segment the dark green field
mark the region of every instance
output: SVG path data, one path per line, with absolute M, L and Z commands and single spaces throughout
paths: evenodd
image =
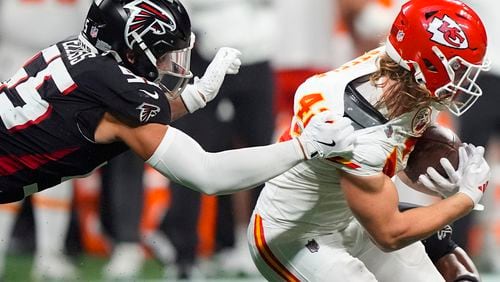
M 7 260 L 4 280 L 5 282 L 12 281 L 32 281 L 31 276 L 32 256 L 26 255 L 10 255 Z M 101 273 L 103 265 L 107 262 L 107 258 L 96 257 L 92 256 L 82 256 L 75 259 L 75 263 L 78 267 L 80 272 L 80 277 L 75 281 L 101 281 L 102 277 Z M 161 267 L 154 261 L 148 260 L 144 266 L 143 272 L 138 280 L 156 280 L 161 279 L 163 272 Z
M 25 254 L 10 254 L 7 258 L 4 280 L 1 282 L 21 282 L 34 281 L 31 276 L 32 256 Z M 101 274 L 103 267 L 107 261 L 107 258 L 92 256 L 87 256 L 83 255 L 73 259 L 76 266 L 78 266 L 80 276 L 73 281 L 106 281 Z M 163 278 L 163 269 L 156 261 L 149 259 L 144 265 L 143 271 L 139 277 L 132 281 L 173 281 L 172 279 L 168 279 Z M 219 275 L 221 276 L 210 279 L 205 279 L 202 281 L 230 281 L 253 282 L 258 282 L 265 281 L 262 279 L 248 279 L 235 276 L 225 276 Z M 70 281 L 63 281 L 66 282 L 72 282 Z
M 10 254 L 7 259 L 5 275 L 3 282 L 21 282 L 34 281 L 31 277 L 32 256 L 19 254 Z M 91 256 L 81 256 L 74 259 L 75 263 L 78 267 L 80 272 L 80 277 L 73 281 L 105 281 L 102 276 L 101 273 L 103 265 L 107 262 L 107 258 Z M 146 281 L 150 282 L 157 281 L 174 281 L 163 279 L 163 268 L 155 261 L 151 260 L 147 260 L 145 264 L 142 272 L 138 279 L 134 279 L 133 281 Z M 194 281 L 201 281 L 208 282 L 223 281 L 246 282 L 260 282 L 265 281 L 262 279 L 237 277 L 235 276 L 230 276 L 222 277 L 200 280 L 191 280 Z M 484 274 L 482 282 L 496 282 L 500 281 L 500 275 Z M 63 281 L 66 282 L 72 282 L 70 281 Z

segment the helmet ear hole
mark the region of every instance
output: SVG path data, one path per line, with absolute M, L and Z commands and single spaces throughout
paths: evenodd
M 426 20 L 427 20 L 436 14 L 438 11 L 431 11 L 426 13 L 425 12 L 424 16 Z
M 424 58 L 423 60 L 424 64 L 428 71 L 432 72 L 437 73 L 438 70 L 437 69 L 435 65 L 427 59 Z

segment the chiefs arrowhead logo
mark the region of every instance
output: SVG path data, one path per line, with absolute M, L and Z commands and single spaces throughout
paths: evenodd
M 136 39 L 133 35 L 135 32 L 141 39 L 144 34 L 151 32 L 156 35 L 162 35 L 168 31 L 175 31 L 177 28 L 173 15 L 168 11 L 161 8 L 148 0 L 135 0 L 123 7 L 131 12 L 126 24 L 125 33 L 126 43 L 130 49 Z
M 158 106 L 146 103 L 142 103 L 141 105 L 136 108 L 136 109 L 140 110 L 139 118 L 140 122 L 144 123 L 148 121 L 151 118 L 155 116 L 160 112 L 160 108 Z
M 427 127 L 431 120 L 432 114 L 432 109 L 429 107 L 423 107 L 417 111 L 412 120 L 412 125 L 411 123 L 413 135 L 414 134 L 420 136 L 423 132 Z
M 469 47 L 467 38 L 465 33 L 461 27 L 451 18 L 446 15 L 442 19 L 435 17 L 430 24 L 427 30 L 432 34 L 431 40 L 442 45 L 453 48 L 460 49 L 465 49 Z

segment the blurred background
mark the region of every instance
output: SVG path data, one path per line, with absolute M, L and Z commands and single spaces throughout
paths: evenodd
M 246 227 L 260 188 L 228 196 L 205 196 L 170 182 L 131 153 L 118 157 L 89 177 L 65 183 L 18 203 L 0 205 L 0 281 L 145 281 L 182 279 L 192 281 L 263 281 L 249 256 L 246 241 Z M 290 123 L 294 91 L 309 76 L 330 70 L 382 43 L 393 19 L 403 1 L 390 0 L 181 0 L 190 12 L 193 29 L 198 37 L 192 59 L 192 71 L 200 77 L 219 47 L 228 46 L 242 50 L 242 67 L 238 75 L 227 77 L 218 97 L 204 109 L 173 124 L 196 139 L 206 150 L 213 151 L 272 143 Z M 493 70 L 479 78 L 484 93 L 475 106 L 459 119 L 441 113 L 439 122 L 455 130 L 463 141 L 485 146 L 494 176 L 484 198 L 485 212 L 475 212 L 454 224 L 454 240 L 470 253 L 483 276 L 483 281 L 500 281 L 500 143 L 497 136 L 500 131 L 500 113 L 496 108 L 500 103 L 496 90 L 500 85 L 500 43 L 491 31 L 500 24 L 493 12 L 500 10 L 500 1 L 482 0 L 469 3 L 479 14 L 489 32 L 489 55 L 493 62 Z M 91 0 L 0 0 L 0 80 L 7 79 L 32 55 L 53 43 L 79 34 Z

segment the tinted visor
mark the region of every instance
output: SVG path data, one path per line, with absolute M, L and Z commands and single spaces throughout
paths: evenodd
M 168 52 L 161 56 L 157 61 L 157 69 L 160 75 L 162 74 L 166 74 L 178 77 L 192 77 L 192 74 L 190 70 L 190 61 L 191 49 L 187 48 L 181 50 Z
M 191 52 L 194 42 L 194 34 L 192 34 L 190 47 L 184 49 L 167 52 L 156 60 L 156 65 L 159 75 L 157 81 L 162 87 L 170 98 L 176 98 L 184 89 L 188 82 L 193 76 L 192 72 L 190 70 L 190 62 Z

